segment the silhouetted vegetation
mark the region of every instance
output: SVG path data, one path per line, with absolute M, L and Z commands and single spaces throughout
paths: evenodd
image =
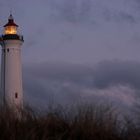
M 132 120 L 126 117 L 119 116 L 115 108 L 111 107 L 82 105 L 82 106 L 62 108 L 64 107 L 56 107 L 58 108 L 49 107 L 46 112 L 42 114 L 40 111 L 36 112 L 29 108 L 23 109 L 25 110 L 20 110 L 12 111 L 12 109 L 1 107 L 0 110 L 0 140 L 140 140 L 140 129 L 139 125 L 135 125 Z

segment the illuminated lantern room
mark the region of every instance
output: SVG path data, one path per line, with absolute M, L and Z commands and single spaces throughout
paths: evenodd
M 4 34 L 7 35 L 13 35 L 17 34 L 17 30 L 18 26 L 14 21 L 14 19 L 12 15 L 10 15 L 8 21 L 9 22 L 5 25 L 4 26 Z

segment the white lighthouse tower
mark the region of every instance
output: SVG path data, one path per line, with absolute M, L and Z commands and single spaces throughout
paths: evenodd
M 21 46 L 23 42 L 23 36 L 19 35 L 18 32 L 18 26 L 14 21 L 14 19 L 12 15 L 10 15 L 8 21 L 9 22 L 5 25 L 4 26 L 4 30 L 3 34 L 0 39 L 0 43 L 2 47 L 1 67 L 1 90 L 3 98 L 3 101 L 4 105 L 8 105 L 10 107 L 22 107 L 23 105 L 23 96 L 22 81 L 22 77 L 21 58 Z

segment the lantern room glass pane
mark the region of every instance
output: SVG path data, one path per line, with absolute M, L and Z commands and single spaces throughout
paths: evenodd
M 7 26 L 6 28 L 5 26 L 4 33 L 5 34 L 17 34 L 17 27 L 13 26 Z

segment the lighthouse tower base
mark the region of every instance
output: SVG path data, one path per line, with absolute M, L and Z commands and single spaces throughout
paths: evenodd
M 4 104 L 8 105 L 9 106 L 23 106 L 23 97 L 22 82 L 22 78 L 21 61 L 21 49 L 22 41 L 18 40 L 5 40 L 2 46 L 2 56 L 1 63 L 2 68 L 1 73 L 2 89 Z

